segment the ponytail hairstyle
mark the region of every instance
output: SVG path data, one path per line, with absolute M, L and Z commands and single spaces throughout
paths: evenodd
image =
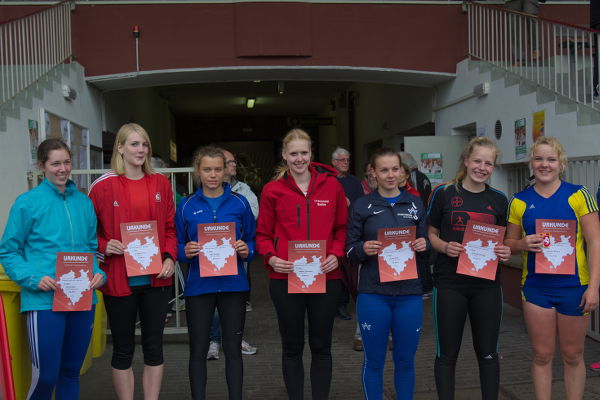
M 557 154 L 560 166 L 560 170 L 559 177 L 561 180 L 565 180 L 566 171 L 567 167 L 567 157 L 564 148 L 558 139 L 554 137 L 544 136 L 539 136 L 533 144 L 530 149 L 529 153 L 530 161 L 530 166 L 533 159 L 534 153 L 539 146 L 543 145 L 547 145 L 551 147 Z
M 282 153 L 290 142 L 294 140 L 304 140 L 308 142 L 310 148 L 312 148 L 312 141 L 310 137 L 307 132 L 299 128 L 294 128 L 287 133 L 283 139 L 282 144 Z M 272 180 L 277 180 L 284 176 L 289 170 L 289 168 L 284 160 L 282 160 L 282 163 L 275 169 L 275 173 Z
M 467 173 L 467 169 L 465 165 L 465 160 L 469 158 L 473 152 L 476 147 L 486 147 L 490 149 L 494 152 L 494 165 L 501 154 L 500 153 L 495 143 L 491 140 L 486 137 L 479 136 L 472 139 L 467 143 L 462 152 L 460 158 L 459 163 L 459 167 L 453 180 L 447 183 L 445 187 L 455 184 L 462 183 Z
M 397 151 L 391 148 L 387 147 L 381 147 L 373 152 L 370 157 L 369 160 L 370 165 L 373 170 L 376 170 L 376 162 L 378 158 L 385 156 L 394 156 L 398 158 L 398 161 L 400 165 L 402 165 L 402 161 L 400 156 Z
M 113 149 L 111 160 L 111 169 L 118 175 L 125 175 L 125 163 L 123 159 L 123 155 L 118 151 L 119 146 L 123 146 L 130 134 L 137 133 L 148 143 L 148 151 L 145 162 L 142 166 L 142 170 L 146 175 L 154 174 L 155 172 L 151 164 L 152 148 L 149 136 L 145 129 L 137 123 L 127 123 L 122 126 L 117 133 Z

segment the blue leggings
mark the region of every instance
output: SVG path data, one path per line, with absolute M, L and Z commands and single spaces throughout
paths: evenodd
M 382 399 L 383 383 L 383 373 L 387 350 L 389 333 L 391 329 L 393 339 L 394 379 L 397 400 L 413 399 L 415 373 L 414 372 L 414 357 L 416 353 L 422 324 L 422 296 L 392 296 L 364 293 L 359 293 L 356 306 L 358 319 L 363 341 L 364 353 L 364 359 L 362 371 L 363 390 L 367 400 Z
M 56 387 L 55 400 L 79 399 L 79 375 L 91 338 L 94 316 L 94 305 L 90 311 L 55 312 L 51 310 L 31 311 L 27 313 L 27 321 L 32 367 L 32 374 L 30 390 L 27 399 L 36 400 L 51 400 L 53 391 Z

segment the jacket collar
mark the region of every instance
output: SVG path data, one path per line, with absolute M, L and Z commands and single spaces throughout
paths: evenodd
M 64 193 L 61 193 L 55 185 L 47 179 L 45 177 L 44 180 L 39 185 L 49 190 L 58 195 L 69 195 L 73 193 L 73 192 L 77 190 L 75 183 L 71 180 L 67 180 L 66 184 L 65 191 Z
M 226 182 L 222 182 L 222 184 L 224 191 L 223 196 L 228 196 L 231 192 L 231 188 L 230 184 Z M 204 198 L 206 198 L 202 191 L 202 184 L 200 184 L 195 193 L 198 196 Z

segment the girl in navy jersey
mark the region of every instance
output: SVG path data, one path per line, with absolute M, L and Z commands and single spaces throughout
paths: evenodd
M 524 256 L 522 291 L 524 317 L 533 350 L 533 360 L 531 368 L 536 399 L 550 399 L 552 392 L 552 363 L 556 348 L 557 335 L 563 361 L 566 398 L 571 400 L 583 398 L 586 375 L 583 353 L 590 312 L 598 307 L 598 288 L 600 284 L 600 228 L 597 204 L 585 187 L 563 181 L 567 161 L 563 147 L 555 138 L 542 136 L 534 144 L 530 151 L 530 167 L 535 178 L 535 184 L 514 196 L 510 204 L 506 243 L 515 252 L 522 252 Z M 574 272 L 569 274 L 549 274 L 537 269 L 536 260 L 548 244 L 544 242 L 544 233 L 536 231 L 536 219 L 553 220 L 560 223 L 573 222 L 576 234 L 569 246 L 574 254 Z M 589 265 L 586 258 L 586 245 L 589 258 Z
M 184 198 L 178 205 L 175 222 L 177 230 L 179 250 L 179 260 L 190 265 L 185 284 L 186 310 L 190 347 L 189 376 L 193 399 L 204 399 L 206 395 L 207 372 L 206 359 L 209 343 L 209 335 L 214 312 L 218 309 L 222 330 L 222 343 L 226 358 L 226 377 L 228 388 L 229 399 L 242 399 L 243 368 L 241 345 L 246 313 L 245 300 L 249 285 L 243 262 L 251 260 L 254 254 L 254 243 L 255 223 L 251 208 L 246 198 L 238 193 L 232 192 L 229 183 L 224 183 L 225 155 L 221 150 L 213 147 L 203 147 L 198 150 L 193 160 L 193 169 L 201 184 L 195 193 Z M 233 222 L 235 226 L 233 249 L 237 254 L 237 274 L 233 275 L 206 277 L 200 271 L 199 255 L 201 248 L 198 239 L 198 224 Z
M 389 282 L 381 282 L 378 266 L 378 253 L 383 243 L 377 240 L 379 229 L 388 228 L 416 227 L 417 237 L 410 245 L 414 251 L 421 252 L 427 250 L 425 211 L 422 203 L 418 196 L 412 194 L 405 189 L 407 174 L 396 151 L 389 148 L 382 148 L 372 153 L 371 162 L 377 182 L 377 189 L 372 193 L 357 199 L 351 206 L 348 228 L 347 249 L 348 258 L 356 264 L 361 263 L 357 302 L 357 315 L 362 337 L 365 356 L 362 369 L 362 380 L 365 399 L 381 399 L 383 395 L 383 374 L 388 344 L 388 336 L 391 331 L 393 342 L 393 358 L 395 363 L 394 380 L 397 400 L 412 399 L 414 388 L 414 356 L 416 352 L 422 323 L 422 287 L 419 279 L 411 279 Z
M 456 273 L 459 254 L 465 250 L 462 244 L 465 228 L 469 220 L 504 226 L 506 222 L 507 199 L 504 194 L 492 188 L 486 183 L 493 172 L 499 152 L 494 143 L 485 137 L 476 137 L 467 144 L 461 156 L 459 170 L 452 181 L 435 189 L 431 198 L 428 214 L 429 220 L 428 235 L 432 246 L 438 253 L 434 268 L 434 284 L 433 307 L 437 344 L 435 364 L 435 378 L 439 399 L 454 399 L 455 368 L 467 315 L 470 319 L 474 348 L 478 360 L 482 399 L 497 399 L 499 390 L 499 363 L 497 350 L 502 311 L 502 295 L 498 272 L 494 281 Z M 494 250 L 500 261 L 506 261 L 510 255 L 510 249 L 503 245 L 496 245 Z

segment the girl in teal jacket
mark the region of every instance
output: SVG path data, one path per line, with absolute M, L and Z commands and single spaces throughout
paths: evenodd
M 21 287 L 21 312 L 26 313 L 32 365 L 32 378 L 28 399 L 51 399 L 54 389 L 56 400 L 79 398 L 79 374 L 91 337 L 94 315 L 94 306 L 88 311 L 53 312 L 52 308 L 54 292 L 58 288 L 55 280 L 57 252 L 83 252 L 95 255 L 97 249 L 96 218 L 91 201 L 82 193 L 77 190 L 74 183 L 68 179 L 71 171 L 71 152 L 65 143 L 58 139 L 47 139 L 38 146 L 38 165 L 45 178 L 39 186 L 19 196 L 12 207 L 0 244 L 0 261 L 8 276 Z M 103 284 L 105 276 L 98 266 L 94 256 L 93 276 L 89 288 L 93 290 Z M 98 300 L 93 293 L 93 305 Z

